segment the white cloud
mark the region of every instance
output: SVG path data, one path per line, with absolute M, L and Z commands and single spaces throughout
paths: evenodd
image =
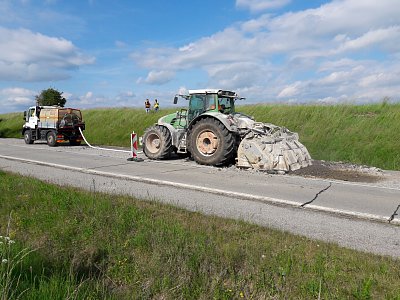
M 85 95 L 79 97 L 80 103 L 81 104 L 83 105 L 88 104 L 92 104 L 97 100 L 93 97 L 93 93 L 92 91 L 88 91 Z
M 236 6 L 240 8 L 243 8 L 248 9 L 253 12 L 265 11 L 265 10 L 277 8 L 284 6 L 291 2 L 291 0 L 236 0 Z
M 132 103 L 132 101 L 134 101 L 136 97 L 136 94 L 132 91 L 125 91 L 118 94 L 115 99 L 118 104 L 121 105 L 125 105 L 128 103 Z
M 70 96 L 67 100 L 67 105 L 73 107 L 80 108 L 80 109 L 100 107 L 109 107 L 116 106 L 116 100 L 115 102 L 116 97 L 112 97 L 95 93 L 91 91 L 88 91 L 81 95 L 70 94 Z
M 360 76 L 365 73 L 365 67 L 363 66 L 357 66 L 351 69 L 346 69 L 346 71 L 335 71 L 324 77 L 320 78 L 317 82 L 321 85 L 335 85 L 340 84 L 342 85 Z
M 178 94 L 183 95 L 188 95 L 189 93 L 188 89 L 186 87 L 182 86 L 178 89 Z
M 72 94 L 68 92 L 62 92 L 62 96 L 67 100 L 72 96 Z
M 400 51 L 400 45 L 397 43 L 400 39 L 400 26 L 392 26 L 383 29 L 371 30 L 357 38 L 353 39 L 347 39 L 341 44 L 337 50 L 339 52 L 354 51 L 367 48 L 373 46 L 377 46 L 381 48 L 386 48 L 390 47 L 395 51 Z
M 302 34 L 304 38 L 311 37 L 320 37 L 320 38 L 340 35 L 345 34 L 350 36 L 362 34 L 372 29 L 378 29 L 398 25 L 399 21 L 398 15 L 400 10 L 397 0 L 382 0 L 378 2 L 374 0 L 366 0 L 362 1 L 356 0 L 336 0 L 316 8 L 293 13 L 286 13 L 271 20 L 269 28 L 275 32 L 289 34 L 298 36 Z
M 0 112 L 17 111 L 22 111 L 26 109 L 26 108 L 35 104 L 35 97 L 38 93 L 35 91 L 19 87 L 12 87 L 8 88 L 0 89 Z
M 25 29 L 8 29 L 0 26 L 0 80 L 31 81 L 59 80 L 68 78 L 71 70 L 86 64 L 90 64 L 94 62 L 94 58 L 84 55 L 69 41 L 62 38 L 51 37 Z
M 238 63 L 216 64 L 206 67 L 210 78 L 213 78 L 210 81 L 214 83 L 214 85 L 218 85 L 218 88 L 235 90 L 250 87 L 263 82 L 268 79 L 272 76 L 272 71 L 270 66 L 261 64 L 254 62 L 236 62 Z
M 400 74 L 400 70 L 396 71 L 398 72 L 383 72 L 368 74 L 367 76 L 363 77 L 359 80 L 359 86 L 362 88 L 373 88 L 384 87 L 397 86 L 399 82 Z
M 210 36 L 201 38 L 176 48 L 152 48 L 133 53 L 132 57 L 140 67 L 150 70 L 159 70 L 154 75 L 171 72 L 184 73 L 193 70 L 204 70 L 208 76 L 207 83 L 219 84 L 224 88 L 238 89 L 252 94 L 243 96 L 265 99 L 266 95 L 281 99 L 297 99 L 312 100 L 337 98 L 343 100 L 344 96 L 362 101 L 363 96 L 367 100 L 377 96 L 375 92 L 368 92 L 372 89 L 371 80 L 379 81 L 388 88 L 379 90 L 386 95 L 399 98 L 395 84 L 400 85 L 400 65 L 397 61 L 400 54 L 400 7 L 397 0 L 382 0 L 378 2 L 374 0 L 335 0 L 316 8 L 273 16 L 266 14 L 231 26 Z M 235 5 L 256 11 L 257 7 L 278 2 L 283 5 L 284 1 L 242 1 L 238 0 Z M 150 71 L 147 81 L 157 83 L 152 77 Z M 382 73 L 377 80 L 375 75 Z
M 277 97 L 280 98 L 291 98 L 299 94 L 302 83 L 299 81 L 287 86 L 279 93 Z
M 85 108 L 104 107 L 124 106 L 128 107 L 142 105 L 141 99 L 138 99 L 137 95 L 132 91 L 121 91 L 113 95 L 104 95 L 92 91 L 88 91 L 81 95 L 76 95 L 68 93 L 67 105 L 83 109 Z
M 360 63 L 365 64 L 369 62 L 363 61 L 356 61 L 352 59 L 346 58 L 340 58 L 337 60 L 327 60 L 323 62 L 319 65 L 318 72 L 334 71 L 345 70 L 352 68 L 360 64 Z
M 37 93 L 34 91 L 23 88 L 13 87 L 15 88 L 7 88 L 0 90 L 0 94 L 1 96 L 6 98 L 10 103 L 13 101 L 20 103 L 26 104 L 30 102 L 32 102 L 32 100 Z
M 174 78 L 175 74 L 174 72 L 170 71 L 150 71 L 145 79 L 139 78 L 136 83 L 143 83 L 157 85 L 161 85 L 166 83 L 170 81 Z
M 266 14 L 267 15 L 262 15 L 262 16 L 256 19 L 252 19 L 245 22 L 241 23 L 241 29 L 244 33 L 249 32 L 249 33 L 256 32 L 257 32 L 268 29 L 268 24 L 269 24 L 271 20 L 271 16 Z

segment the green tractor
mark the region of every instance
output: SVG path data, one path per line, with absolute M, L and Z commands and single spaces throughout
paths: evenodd
M 284 128 L 269 124 L 257 122 L 249 116 L 235 112 L 235 101 L 241 98 L 235 92 L 220 90 L 206 89 L 202 90 L 189 90 L 189 95 L 175 95 L 174 104 L 178 103 L 178 96 L 189 101 L 189 107 L 160 118 L 157 123 L 146 130 L 143 137 L 143 150 L 148 159 L 169 159 L 174 152 L 180 156 L 191 156 L 199 165 L 226 166 L 236 162 L 237 166 L 243 168 L 251 168 L 269 171 L 281 171 L 286 172 L 311 165 L 311 158 L 306 148 L 298 140 L 298 135 Z

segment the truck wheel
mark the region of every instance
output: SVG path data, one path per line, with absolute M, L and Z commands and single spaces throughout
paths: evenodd
M 32 134 L 31 130 L 26 130 L 24 133 L 24 140 L 26 144 L 33 144 Z
M 171 135 L 169 131 L 166 127 L 156 125 L 147 129 L 144 134 L 143 141 L 143 151 L 146 156 L 151 159 L 164 159 L 169 158 L 173 149 L 172 144 L 172 140 Z
M 56 138 L 56 134 L 52 131 L 50 131 L 47 135 L 47 142 L 48 146 L 53 147 L 55 147 L 57 145 Z
M 195 124 L 189 134 L 189 138 L 188 139 L 189 143 L 188 147 L 195 161 L 200 164 L 206 165 L 221 166 L 229 164 L 233 159 L 236 152 L 235 141 L 235 137 L 233 133 L 229 132 L 227 128 L 222 123 L 215 119 L 207 118 L 199 121 Z

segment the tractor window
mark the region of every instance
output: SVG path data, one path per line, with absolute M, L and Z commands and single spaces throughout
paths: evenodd
M 219 111 L 225 114 L 234 113 L 234 100 L 230 98 L 228 98 L 220 97 L 222 98 L 218 98 L 219 107 Z
M 216 111 L 216 94 L 192 94 L 190 98 L 188 117 L 189 115 L 189 121 L 193 120 L 195 118 L 206 111 Z
M 203 110 L 204 108 L 205 96 L 203 95 L 193 95 L 190 100 L 190 105 L 189 105 L 191 110 L 195 111 L 196 110 Z
M 189 108 L 188 117 L 189 115 L 189 120 L 192 120 L 202 113 L 207 109 L 209 98 L 208 100 L 207 95 L 201 94 L 192 94 L 190 98 Z
M 207 95 L 206 96 L 206 104 L 205 102 L 207 110 L 214 110 L 215 108 L 215 94 L 209 94 Z

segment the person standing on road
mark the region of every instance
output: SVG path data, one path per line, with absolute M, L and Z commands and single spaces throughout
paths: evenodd
M 154 111 L 157 112 L 159 109 L 159 103 L 157 99 L 155 99 L 154 107 Z
M 149 113 L 151 108 L 151 104 L 149 100 L 150 99 L 146 99 L 145 104 L 145 109 L 146 113 Z

